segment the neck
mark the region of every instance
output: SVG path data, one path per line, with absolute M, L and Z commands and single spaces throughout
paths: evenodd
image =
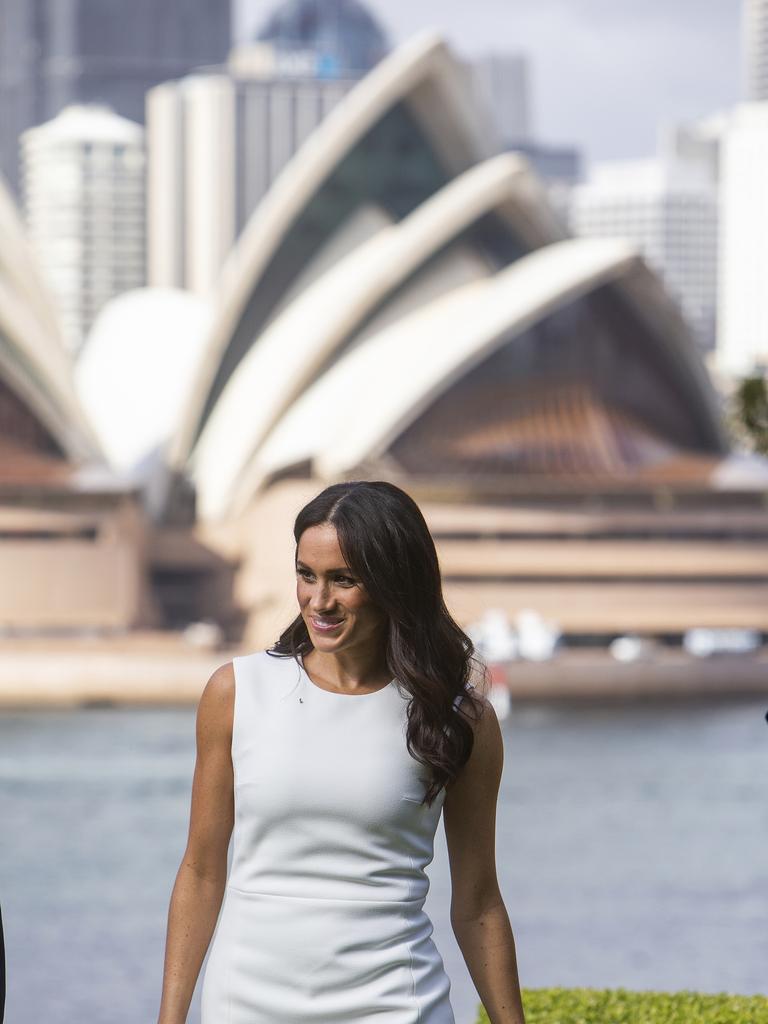
M 314 649 L 303 658 L 305 668 L 316 678 L 334 688 L 341 690 L 367 689 L 385 685 L 392 679 L 387 667 L 383 650 L 379 645 L 336 652 L 324 652 Z

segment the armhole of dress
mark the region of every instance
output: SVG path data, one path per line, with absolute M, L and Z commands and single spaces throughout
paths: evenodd
M 244 747 L 242 740 L 249 735 L 259 708 L 260 702 L 257 692 L 258 685 L 263 671 L 263 658 L 268 657 L 266 651 L 257 651 L 252 653 L 233 657 L 232 661 L 235 686 L 235 692 L 231 749 L 233 768 L 236 775 L 237 769 L 237 760 Z

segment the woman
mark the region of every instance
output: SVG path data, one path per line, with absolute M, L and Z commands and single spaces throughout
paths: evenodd
M 491 1024 L 524 1024 L 513 935 L 497 881 L 495 862 L 495 811 L 503 758 L 501 732 L 490 702 L 472 692 L 473 646 L 445 609 L 436 550 L 418 505 L 390 482 L 363 481 L 331 485 L 301 509 L 294 526 L 298 614 L 271 649 L 238 658 L 217 670 L 205 686 L 197 713 L 197 747 L 188 842 L 171 897 L 159 1024 L 184 1024 L 201 965 L 215 928 L 202 989 L 202 1024 L 359 1024 L 370 1019 L 385 1024 L 455 1024 L 443 962 L 431 938 L 432 924 L 423 909 L 436 826 L 443 812 L 452 879 L 451 924 Z M 232 866 L 227 877 L 227 847 L 235 824 Z

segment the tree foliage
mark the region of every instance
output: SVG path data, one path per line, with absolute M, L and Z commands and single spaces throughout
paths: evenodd
M 762 455 L 768 455 L 768 388 L 765 375 L 753 374 L 743 379 L 737 386 L 732 394 L 730 411 L 731 429 L 737 439 L 750 450 Z

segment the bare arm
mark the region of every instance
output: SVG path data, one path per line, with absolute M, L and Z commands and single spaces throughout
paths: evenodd
M 231 756 L 232 727 L 234 704 L 234 677 L 232 664 L 228 663 L 216 670 L 207 683 L 199 702 L 196 723 L 197 754 L 193 780 L 189 832 L 186 847 L 171 896 L 168 919 L 162 992 L 158 1024 L 185 1024 L 198 975 L 212 936 L 221 906 L 226 882 L 227 854 L 234 818 L 233 775 Z
M 497 880 L 495 853 L 496 806 L 503 765 L 503 740 L 494 708 L 485 697 L 482 717 L 474 724 L 475 740 L 472 754 L 460 774 L 448 788 L 443 809 L 452 884 L 451 924 L 476 989 L 492 1024 L 525 1024 L 518 975 L 514 937 Z

